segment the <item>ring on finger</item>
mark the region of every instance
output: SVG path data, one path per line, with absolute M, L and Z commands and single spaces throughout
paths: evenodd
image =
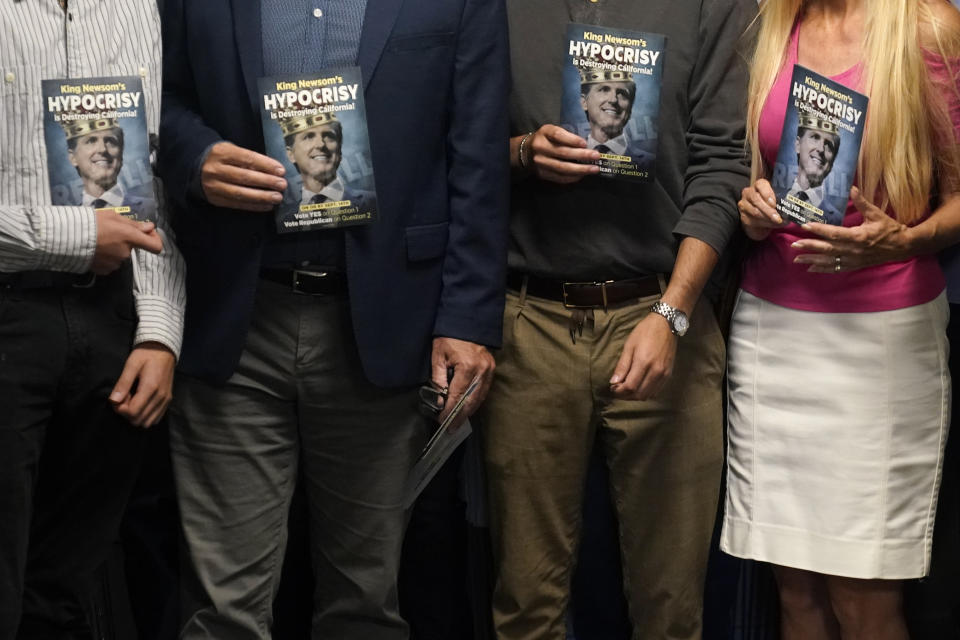
M 841 257 L 836 255 L 835 260 L 834 272 L 839 272 L 841 269 Z

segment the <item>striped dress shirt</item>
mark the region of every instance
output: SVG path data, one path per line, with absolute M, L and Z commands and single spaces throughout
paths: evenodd
M 161 35 L 156 0 L 70 0 L 66 12 L 57 0 L 0 0 L 0 113 L 0 272 L 43 270 L 83 273 L 89 269 L 94 255 L 97 233 L 94 208 L 52 205 L 44 137 L 41 80 L 114 76 L 139 76 L 143 83 L 147 127 L 153 140 L 159 124 L 161 84 Z M 185 267 L 166 218 L 162 189 L 155 180 L 158 214 L 157 227 L 165 246 L 160 256 L 136 249 L 132 255 L 134 293 L 139 321 L 134 344 L 150 341 L 162 343 L 179 356 L 183 326 Z

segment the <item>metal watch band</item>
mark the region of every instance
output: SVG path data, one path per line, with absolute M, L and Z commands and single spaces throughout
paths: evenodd
M 681 336 L 686 332 L 687 327 L 678 328 L 678 315 L 686 315 L 661 300 L 656 302 L 651 308 L 651 312 L 655 313 L 662 316 L 668 321 L 671 331 L 674 335 Z

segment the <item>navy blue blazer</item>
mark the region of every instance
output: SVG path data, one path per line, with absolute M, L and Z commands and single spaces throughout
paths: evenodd
M 431 337 L 449 336 L 495 347 L 500 345 L 505 274 L 509 178 L 507 108 L 508 72 L 507 30 L 503 0 L 368 0 L 359 49 L 380 218 L 374 225 L 345 229 L 346 262 L 354 330 L 362 364 L 370 381 L 383 386 L 409 385 L 428 379 Z M 185 373 L 217 382 L 229 377 L 238 362 L 250 320 L 263 240 L 273 222 L 273 215 L 218 208 L 190 197 L 188 190 L 200 157 L 210 144 L 223 140 L 260 152 L 264 149 L 255 82 L 263 74 L 259 0 L 167 0 L 163 11 L 164 75 L 159 171 L 171 196 L 175 231 L 188 266 L 186 324 L 180 368 Z

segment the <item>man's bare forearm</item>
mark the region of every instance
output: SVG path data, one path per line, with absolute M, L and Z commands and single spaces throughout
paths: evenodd
M 681 242 L 671 278 L 662 299 L 665 303 L 690 315 L 719 258 L 717 252 L 708 244 L 698 239 L 691 237 L 685 237 Z

